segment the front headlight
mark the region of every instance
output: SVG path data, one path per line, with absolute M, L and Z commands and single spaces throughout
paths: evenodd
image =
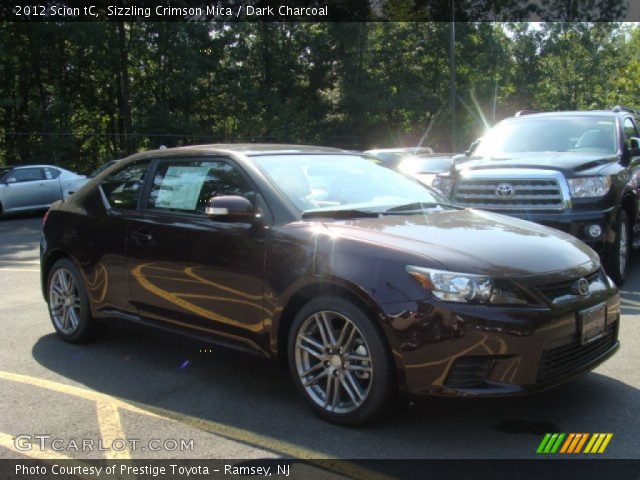
M 437 270 L 414 266 L 405 266 L 406 272 L 419 282 L 423 287 L 440 300 L 454 302 L 467 302 L 476 303 L 521 305 L 527 303 L 513 286 L 506 281 L 482 275 L 468 274 Z
M 601 197 L 607 194 L 611 186 L 611 177 L 607 176 L 598 176 L 596 177 L 580 177 L 568 179 L 569 189 L 570 187 L 570 193 L 573 198 L 578 198 Z
M 451 193 L 453 182 L 452 178 L 449 176 L 438 175 L 432 180 L 431 187 L 446 197 L 449 197 Z

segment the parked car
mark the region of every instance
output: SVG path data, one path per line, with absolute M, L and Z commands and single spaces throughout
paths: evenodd
M 413 155 L 402 157 L 397 166 L 396 169 L 401 172 L 412 176 L 425 185 L 430 187 L 437 174 L 445 173 L 449 172 L 451 167 L 453 154 L 448 154 L 438 153 L 436 154 L 427 154 Z
M 92 172 L 87 176 L 82 176 L 74 181 L 70 182 L 65 190 L 64 195 L 64 199 L 74 193 L 87 183 L 89 180 L 118 162 L 119 160 L 117 159 L 106 162 Z
M 434 153 L 432 148 L 428 147 L 403 147 L 399 148 L 373 149 L 362 152 L 365 154 L 372 156 L 380 160 L 381 164 L 389 168 L 396 168 L 401 158 L 409 155 L 424 154 L 430 154 Z
M 503 213 L 557 228 L 578 237 L 599 252 L 609 275 L 620 285 L 625 281 L 631 247 L 640 247 L 640 228 L 638 203 L 640 164 L 640 136 L 636 111 L 617 106 L 610 111 L 582 111 L 529 113 L 504 120 L 489 131 L 463 162 L 455 159 L 451 173 L 434 179 L 433 186 L 459 205 Z
M 78 179 L 82 179 L 86 177 L 56 166 L 44 165 L 30 165 L 26 166 L 4 167 L 0 168 L 0 215 L 10 213 L 47 209 L 55 201 L 62 199 L 68 186 Z
M 369 157 L 334 149 L 291 145 L 210 145 L 151 151 L 131 156 L 97 176 L 73 196 L 52 206 L 44 222 L 41 243 L 41 275 L 43 292 L 55 330 L 68 343 L 89 340 L 98 322 L 124 321 L 252 352 L 278 361 L 289 370 L 295 386 L 313 410 L 329 421 L 344 424 L 363 423 L 385 410 L 397 389 L 422 394 L 501 396 L 546 389 L 590 370 L 617 351 L 620 302 L 616 287 L 602 271 L 597 254 L 584 243 L 562 232 L 511 217 L 460 208 L 411 178 L 371 162 Z

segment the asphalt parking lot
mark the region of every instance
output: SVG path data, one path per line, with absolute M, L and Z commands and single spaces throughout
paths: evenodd
M 39 287 L 38 242 L 41 216 L 0 219 L 0 399 L 0 457 L 44 456 L 51 455 L 98 458 L 246 458 L 292 457 L 297 458 L 532 458 L 545 432 L 613 432 L 613 438 L 603 456 L 607 458 L 640 458 L 639 419 L 640 389 L 640 252 L 635 252 L 630 277 L 622 291 L 621 349 L 617 355 L 593 372 L 553 390 L 526 397 L 503 399 L 454 399 L 430 398 L 406 404 L 379 422 L 363 428 L 345 428 L 328 424 L 314 417 L 298 397 L 286 374 L 259 358 L 220 349 L 202 352 L 202 345 L 112 328 L 95 343 L 77 346 L 63 343 L 54 333 Z M 17 451 L 13 439 L 18 435 L 43 435 L 60 440 L 58 446 L 72 439 L 102 439 L 106 443 L 121 437 L 140 440 L 136 449 L 85 452 L 44 450 Z M 160 439 L 159 451 L 148 447 L 150 439 Z M 187 440 L 187 449 L 180 449 L 180 440 Z

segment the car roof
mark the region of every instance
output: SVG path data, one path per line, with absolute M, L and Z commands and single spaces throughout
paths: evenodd
M 631 114 L 625 111 L 617 112 L 613 112 L 610 110 L 589 110 L 587 111 L 562 111 L 546 112 L 532 113 L 515 117 L 510 117 L 513 119 L 522 119 L 536 117 L 534 118 L 547 117 L 577 116 L 605 116 L 614 117 L 621 114 Z
M 161 157 L 178 155 L 199 154 L 227 154 L 232 153 L 250 156 L 257 155 L 305 153 L 310 154 L 334 154 L 338 153 L 345 154 L 353 154 L 355 153 L 336 148 L 306 145 L 286 144 L 254 144 L 245 143 L 241 144 L 214 144 L 196 145 L 173 148 L 167 148 L 145 151 L 127 158 Z
M 28 165 L 21 165 L 7 166 L 7 168 L 19 169 L 28 168 L 55 168 L 61 170 L 66 170 L 63 168 L 58 166 L 52 165 L 40 164 L 36 164 L 32 165 L 30 164 Z

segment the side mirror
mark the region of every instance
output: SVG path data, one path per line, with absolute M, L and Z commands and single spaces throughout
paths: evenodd
M 242 220 L 248 222 L 255 220 L 259 215 L 250 201 L 244 197 L 238 196 L 217 196 L 209 198 L 205 210 L 205 214 L 209 217 L 215 219 Z
M 477 147 L 480 143 L 482 139 L 480 138 L 472 142 L 469 147 L 465 152 L 465 156 L 467 157 L 471 156 Z
M 10 177 L 6 179 L 5 182 L 7 185 L 12 184 L 17 182 L 16 178 L 14 177 Z

